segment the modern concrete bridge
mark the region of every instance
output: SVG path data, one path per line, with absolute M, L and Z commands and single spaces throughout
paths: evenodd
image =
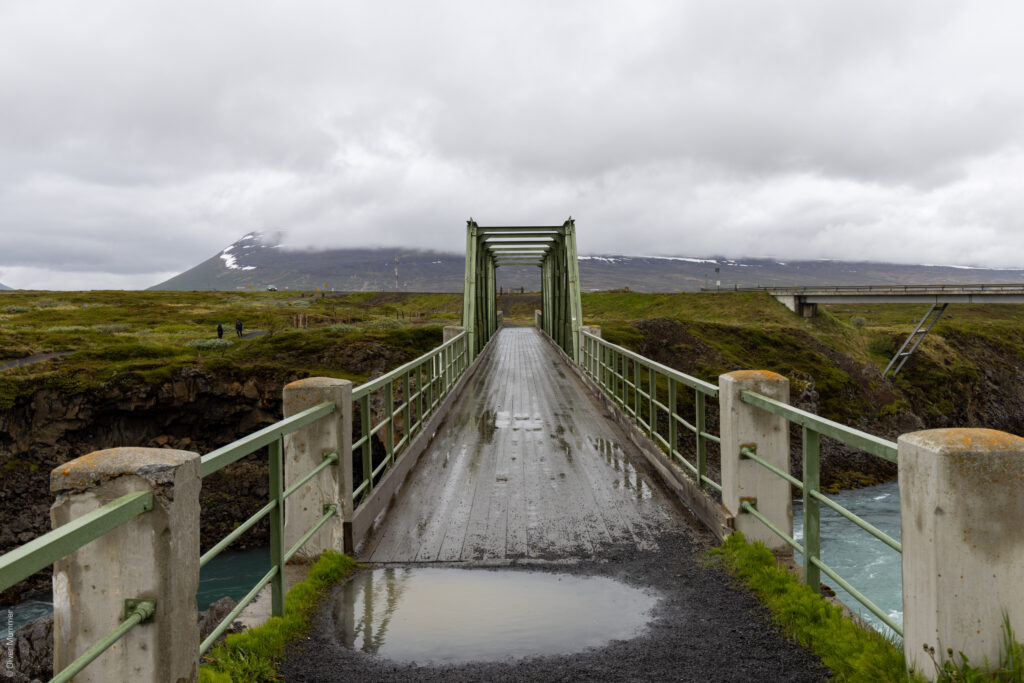
M 60 466 L 51 473 L 53 531 L 0 558 L 0 590 L 52 563 L 54 570 L 54 668 L 60 681 L 196 680 L 201 656 L 265 586 L 272 615 L 284 612 L 285 567 L 290 560 L 342 549 L 375 566 L 501 566 L 594 574 L 648 588 L 660 597 L 644 635 L 570 656 L 437 669 L 398 666 L 338 646 L 329 612 L 321 615 L 316 633 L 283 664 L 286 680 L 373 679 L 548 679 L 819 680 L 825 676 L 807 653 L 776 635 L 750 598 L 695 560 L 698 551 L 737 530 L 777 551 L 801 551 L 803 581 L 820 591 L 822 580 L 841 587 L 907 640 L 907 663 L 929 674 L 921 643 L 946 645 L 976 661 L 997 659 L 1004 610 L 1017 634 L 1024 633 L 1019 587 L 1024 581 L 1024 506 L 1024 438 L 987 430 L 935 430 L 906 434 L 894 443 L 790 406 L 788 379 L 756 368 L 721 375 L 717 384 L 694 378 L 602 339 L 599 328 L 582 325 L 573 220 L 556 227 L 468 228 L 463 326 L 446 328 L 442 346 L 361 386 L 333 378 L 303 379 L 284 388 L 284 420 L 208 454 L 125 447 L 92 453 Z M 832 439 L 899 465 L 903 542 L 891 538 L 822 494 L 818 487 L 820 438 Z M 903 555 L 903 627 L 820 559 L 819 515 L 824 504 Z M 214 632 L 199 643 L 195 600 L 199 570 L 263 517 L 269 519 L 271 569 Z M 268 504 L 206 553 L 198 552 L 201 478 L 256 452 L 268 454 Z M 543 307 L 531 328 L 505 328 L 495 304 L 495 267 L 523 261 L 541 266 Z M 792 499 L 802 496 L 805 525 L 802 539 L 793 537 Z M 791 472 L 791 437 L 800 443 L 803 465 L 799 478 Z

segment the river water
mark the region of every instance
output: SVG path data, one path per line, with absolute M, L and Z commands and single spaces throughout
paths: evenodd
M 830 509 L 822 505 L 821 514 L 821 557 L 824 562 L 883 609 L 898 623 L 902 623 L 902 579 L 900 554 Z M 224 596 L 239 600 L 269 569 L 269 554 L 266 546 L 244 550 L 223 552 L 202 570 L 197 600 L 199 609 L 203 610 L 212 602 Z M 831 494 L 832 499 L 896 539 L 900 539 L 899 495 L 896 481 L 870 487 Z M 884 624 L 851 596 L 823 576 L 822 581 L 834 589 L 839 599 L 879 631 L 890 632 Z M 15 628 L 52 611 L 52 604 L 46 601 L 28 601 L 14 607 Z M 803 542 L 803 510 L 799 501 L 794 501 L 794 529 L 797 540 Z M 802 557 L 797 553 L 797 560 L 802 566 Z
M 821 560 L 882 609 L 897 623 L 902 624 L 902 555 L 826 506 L 821 505 Z M 829 495 L 831 499 L 895 539 L 900 540 L 900 502 L 897 482 L 893 481 L 878 485 Z M 822 574 L 822 582 L 836 591 L 837 598 L 880 632 L 896 635 L 854 598 Z M 803 539 L 803 509 L 799 501 L 794 501 L 794 535 L 800 543 Z M 797 561 L 802 567 L 803 557 L 797 552 Z
M 223 552 L 203 568 L 200 573 L 200 582 L 197 598 L 198 610 L 203 611 L 213 602 L 225 596 L 238 600 L 246 595 L 259 580 L 268 572 L 270 567 L 269 548 L 264 546 L 250 549 Z M 14 630 L 39 617 L 52 613 L 52 602 L 48 600 L 30 600 L 14 606 Z

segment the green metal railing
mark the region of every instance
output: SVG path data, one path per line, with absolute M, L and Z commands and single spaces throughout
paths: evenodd
M 284 548 L 284 503 L 287 498 L 327 467 L 336 465 L 339 461 L 338 453 L 327 453 L 320 464 L 287 489 L 283 488 L 283 437 L 336 411 L 335 403 L 325 403 L 303 411 L 202 456 L 201 461 L 201 476 L 205 477 L 264 447 L 268 447 L 269 465 L 269 502 L 242 523 L 228 535 L 200 557 L 199 566 L 203 567 L 263 518 L 269 516 L 271 568 L 249 592 L 203 641 L 200 646 L 200 655 L 204 654 L 268 583 L 271 587 L 271 608 L 273 616 L 282 616 L 284 612 L 284 568 L 289 559 L 333 516 L 337 514 L 339 507 L 337 503 L 324 506 L 322 517 L 289 549 Z
M 740 394 L 743 401 L 785 419 L 802 427 L 803 479 L 798 479 L 759 458 L 755 448 L 741 447 L 741 457 L 757 463 L 802 491 L 804 515 L 804 544 L 799 543 L 768 520 L 748 501 L 741 501 L 742 510 L 758 519 L 804 557 L 804 582 L 820 591 L 820 575 L 822 571 L 902 638 L 903 628 L 879 607 L 820 559 L 820 505 L 825 505 L 901 554 L 901 543 L 829 498 L 820 492 L 820 436 L 828 437 L 893 463 L 897 463 L 897 444 L 818 416 L 753 392 L 745 391 Z
M 672 460 L 686 467 L 700 486 L 721 492 L 721 484 L 707 476 L 707 443 L 720 443 L 719 437 L 707 431 L 706 398 L 717 399 L 719 391 L 716 386 L 663 365 L 600 338 L 584 329 L 582 333 L 581 366 L 589 377 L 628 415 L 634 419 L 636 425 L 669 454 Z M 690 462 L 679 450 L 679 428 L 692 432 L 694 438 L 695 462 Z M 688 421 L 680 412 L 680 389 L 693 391 L 693 422 Z M 666 417 L 666 428 L 661 428 L 659 418 L 663 413 Z
M 414 360 L 353 389 L 352 399 L 360 408 L 360 435 L 352 445 L 353 459 L 358 458 L 361 477 L 354 485 L 353 498 L 357 508 L 367 499 L 375 486 L 434 414 L 440 404 L 456 384 L 469 365 L 469 334 L 463 331 L 447 342 Z M 383 431 L 384 458 L 374 467 L 372 439 Z M 380 419 L 375 422 L 372 413 L 374 393 L 380 397 Z
M 7 553 L 0 557 L 0 593 L 4 590 L 122 525 L 153 508 L 153 494 L 148 491 L 137 491 L 125 495 L 31 541 Z M 154 605 L 151 601 L 135 601 L 124 621 L 55 676 L 53 681 L 68 681 L 125 635 L 132 627 L 152 616 Z
M 654 441 L 671 454 L 672 460 L 686 466 L 701 485 L 721 491 L 721 485 L 706 476 L 706 452 L 708 440 L 720 444 L 720 439 L 706 431 L 706 398 L 718 398 L 718 387 L 672 369 L 602 339 L 583 329 L 581 365 L 586 373 Z M 803 428 L 803 480 L 770 464 L 758 456 L 755 448 L 741 447 L 741 457 L 757 463 L 802 491 L 804 512 L 804 544 L 772 524 L 749 500 L 740 502 L 742 511 L 752 515 L 804 556 L 804 582 L 820 590 L 820 573 L 828 576 L 901 637 L 904 631 L 891 617 L 820 559 L 820 506 L 825 505 L 898 552 L 903 553 L 900 543 L 820 492 L 820 437 L 825 436 L 893 463 L 897 462 L 897 447 L 895 443 L 849 427 L 752 392 L 743 392 L 740 397 L 745 402 L 782 417 Z M 696 463 L 690 463 L 678 450 L 678 425 L 695 435 Z M 694 422 L 690 423 L 678 413 L 678 397 L 680 385 L 694 391 Z M 658 419 L 663 412 L 668 418 L 667 438 L 660 433 Z
M 447 342 L 411 362 L 354 389 L 353 400 L 360 402 L 361 436 L 353 445 L 353 453 L 360 452 L 363 480 L 354 485 L 353 497 L 364 498 L 429 420 L 469 366 L 468 334 L 464 331 Z M 326 468 L 340 464 L 339 453 L 326 453 L 321 463 L 284 489 L 283 437 L 338 410 L 334 403 L 324 403 L 282 420 L 200 457 L 200 476 L 206 477 L 266 446 L 269 459 L 269 501 L 200 557 L 199 566 L 203 567 L 264 518 L 269 517 L 271 568 L 199 646 L 202 656 L 267 584 L 271 586 L 271 609 L 274 616 L 284 615 L 284 566 L 322 526 L 341 510 L 338 503 L 324 505 L 321 517 L 289 548 L 284 547 L 284 501 Z M 0 592 L 6 589 L 140 515 L 153 509 L 154 499 L 152 491 L 131 492 L 0 557 Z M 61 682 L 70 680 L 138 624 L 152 619 L 156 606 L 153 600 L 126 599 L 124 621 L 52 679 Z M 384 429 L 385 459 L 377 468 L 372 468 L 372 437 Z M 371 396 L 376 392 L 383 394 L 383 419 L 371 425 Z

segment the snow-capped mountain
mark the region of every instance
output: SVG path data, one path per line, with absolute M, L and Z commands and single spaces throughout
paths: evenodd
M 308 251 L 291 250 L 281 246 L 282 235 L 252 232 L 196 266 L 160 284 L 152 289 L 193 290 L 218 289 L 290 289 L 311 290 L 317 288 L 339 291 L 412 291 L 461 292 L 464 279 L 464 254 L 393 248 Z M 1024 270 L 971 268 L 963 266 L 909 265 L 825 260 L 808 261 L 682 256 L 633 256 L 596 254 L 579 256 L 580 279 L 584 291 L 625 288 L 641 291 L 694 291 L 704 288 L 730 289 L 750 286 L 967 283 L 1024 283 Z M 505 267 L 498 270 L 498 286 L 539 290 L 539 269 L 531 267 Z

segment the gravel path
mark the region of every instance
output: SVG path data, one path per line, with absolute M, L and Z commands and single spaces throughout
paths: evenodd
M 630 641 L 620 642 L 574 655 L 448 666 L 397 665 L 372 655 L 344 649 L 336 642 L 330 598 L 317 617 L 311 637 L 292 646 L 281 669 L 284 681 L 321 681 L 344 680 L 373 681 L 748 681 L 822 681 L 830 678 L 816 657 L 779 635 L 753 597 L 735 585 L 734 581 L 718 569 L 703 566 L 695 559 L 710 540 L 700 532 L 665 534 L 659 540 L 659 550 L 639 553 L 633 548 L 622 548 L 618 554 L 606 552 L 602 560 L 567 565 L 559 562 L 523 565 L 512 562 L 508 568 L 604 576 L 650 590 L 663 596 L 646 634 Z

